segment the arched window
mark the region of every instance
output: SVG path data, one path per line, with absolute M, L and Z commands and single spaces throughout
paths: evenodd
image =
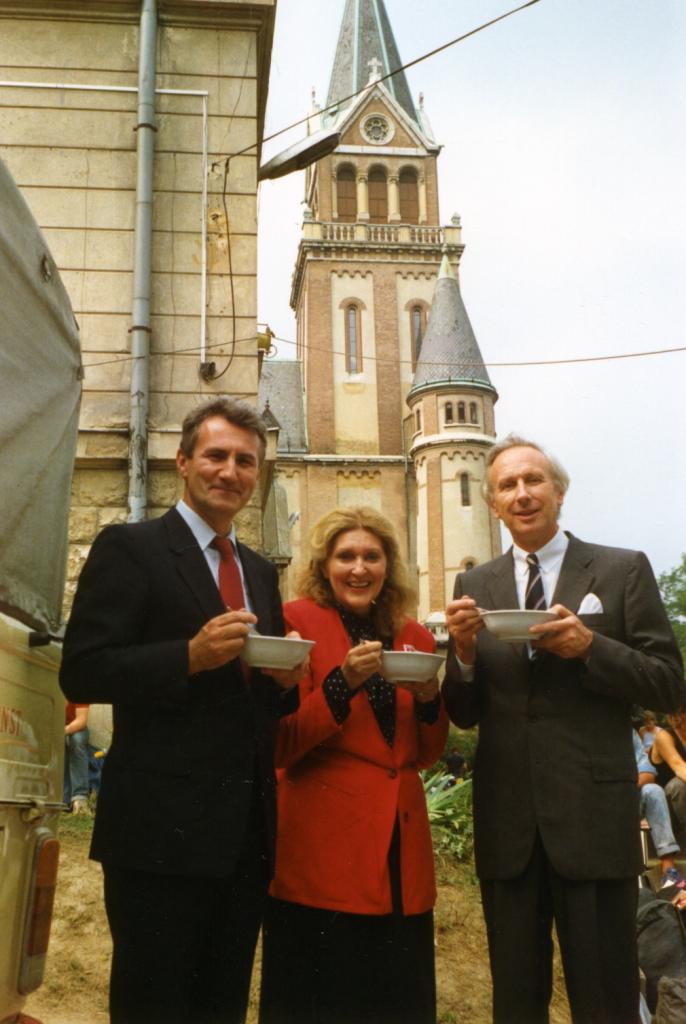
M 337 206 L 338 220 L 345 222 L 355 222 L 357 218 L 356 180 L 353 168 L 344 166 L 337 171 Z
M 477 406 L 475 402 L 469 402 L 469 409 L 470 423 L 474 424 L 478 424 Z
M 460 480 L 461 502 L 462 506 L 470 506 L 471 504 L 470 494 L 469 477 L 467 473 L 462 473 L 460 476 Z
M 426 316 L 424 306 L 416 305 L 411 308 L 410 314 L 411 328 L 412 367 L 415 371 L 420 352 L 425 331 L 425 326 Z
M 453 406 L 452 402 L 446 402 L 444 409 L 444 419 L 445 423 L 454 423 L 453 414 Z
M 421 410 L 418 406 L 415 413 L 415 420 L 416 432 L 420 432 L 422 428 Z
M 404 169 L 399 176 L 399 199 L 400 219 L 402 223 L 410 223 L 414 224 L 418 223 L 419 211 L 417 177 L 416 172 L 410 169 Z
M 466 423 L 466 410 L 464 401 L 457 402 L 458 418 L 458 423 Z
M 387 181 L 385 171 L 381 168 L 374 168 L 369 172 L 368 179 L 368 190 L 369 220 L 373 223 L 386 223 L 388 219 Z
M 358 305 L 351 303 L 345 307 L 344 314 L 345 318 L 346 368 L 347 373 L 355 374 L 362 372 L 362 357 L 360 311 Z
M 467 560 L 464 564 L 464 570 L 467 571 L 472 569 L 476 567 L 476 562 L 475 562 L 471 560 Z

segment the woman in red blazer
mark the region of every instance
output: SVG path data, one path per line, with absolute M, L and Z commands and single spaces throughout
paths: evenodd
M 304 597 L 284 606 L 287 627 L 316 642 L 311 652 L 309 672 L 300 685 L 299 710 L 280 720 L 276 757 L 278 773 L 278 825 L 276 869 L 264 926 L 260 1024 L 433 1024 L 435 1020 L 434 942 L 432 909 L 436 895 L 430 829 L 419 769 L 430 766 L 441 755 L 449 728 L 436 681 L 391 685 L 381 675 L 383 649 L 433 651 L 433 636 L 405 613 L 412 599 L 391 524 L 372 508 L 336 508 L 317 523 L 311 538 L 311 560 L 300 587 Z

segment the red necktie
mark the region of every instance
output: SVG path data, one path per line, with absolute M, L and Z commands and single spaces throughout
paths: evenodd
M 219 588 L 222 599 L 228 610 L 238 611 L 246 607 L 240 571 L 237 564 L 232 543 L 229 539 L 216 536 L 211 545 L 220 553 L 219 578 Z

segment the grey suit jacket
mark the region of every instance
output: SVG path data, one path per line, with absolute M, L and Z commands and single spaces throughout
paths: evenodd
M 451 645 L 449 652 L 443 694 L 451 719 L 463 729 L 479 724 L 479 739 L 474 770 L 475 861 L 481 878 L 513 878 L 527 866 L 537 829 L 552 864 L 561 875 L 570 879 L 626 878 L 640 871 L 638 794 L 631 733 L 631 704 L 664 711 L 686 702 L 682 662 L 650 565 L 643 553 L 588 544 L 571 536 L 553 600 L 576 612 L 585 594 L 592 592 L 602 600 L 603 613 L 579 616 L 595 635 L 589 664 L 541 652 L 531 661 L 525 644 L 511 644 L 497 639 L 485 629 L 479 633 L 474 681 L 464 682 Z M 456 578 L 455 597 L 469 595 L 484 609 L 518 608 L 512 551 Z

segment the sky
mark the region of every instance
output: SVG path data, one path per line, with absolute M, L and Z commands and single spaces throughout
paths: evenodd
M 406 73 L 415 103 L 421 91 L 436 140 L 443 146 L 438 165 L 441 224 L 460 214 L 466 248 L 461 261 L 461 292 L 483 356 L 499 396 L 495 414 L 499 438 L 513 430 L 538 441 L 559 457 L 572 479 L 561 524 L 584 540 L 645 550 L 657 573 L 675 567 L 686 550 L 686 351 L 636 358 L 546 366 L 501 366 L 496 364 L 575 359 L 686 347 L 686 201 L 683 181 L 686 177 L 686 4 L 681 0 L 540 0 L 534 5 L 411 69 Z M 307 114 L 312 86 L 324 105 L 345 0 L 278 0 L 265 135 Z M 303 172 L 259 186 L 259 316 L 280 338 L 295 339 L 295 320 L 289 306 L 290 281 L 302 227 Z M 404 63 L 518 5 L 514 0 L 384 0 Z M 298 128 L 264 145 L 263 161 L 300 139 L 305 129 Z M 295 347 L 279 342 L 277 358 L 292 358 Z

